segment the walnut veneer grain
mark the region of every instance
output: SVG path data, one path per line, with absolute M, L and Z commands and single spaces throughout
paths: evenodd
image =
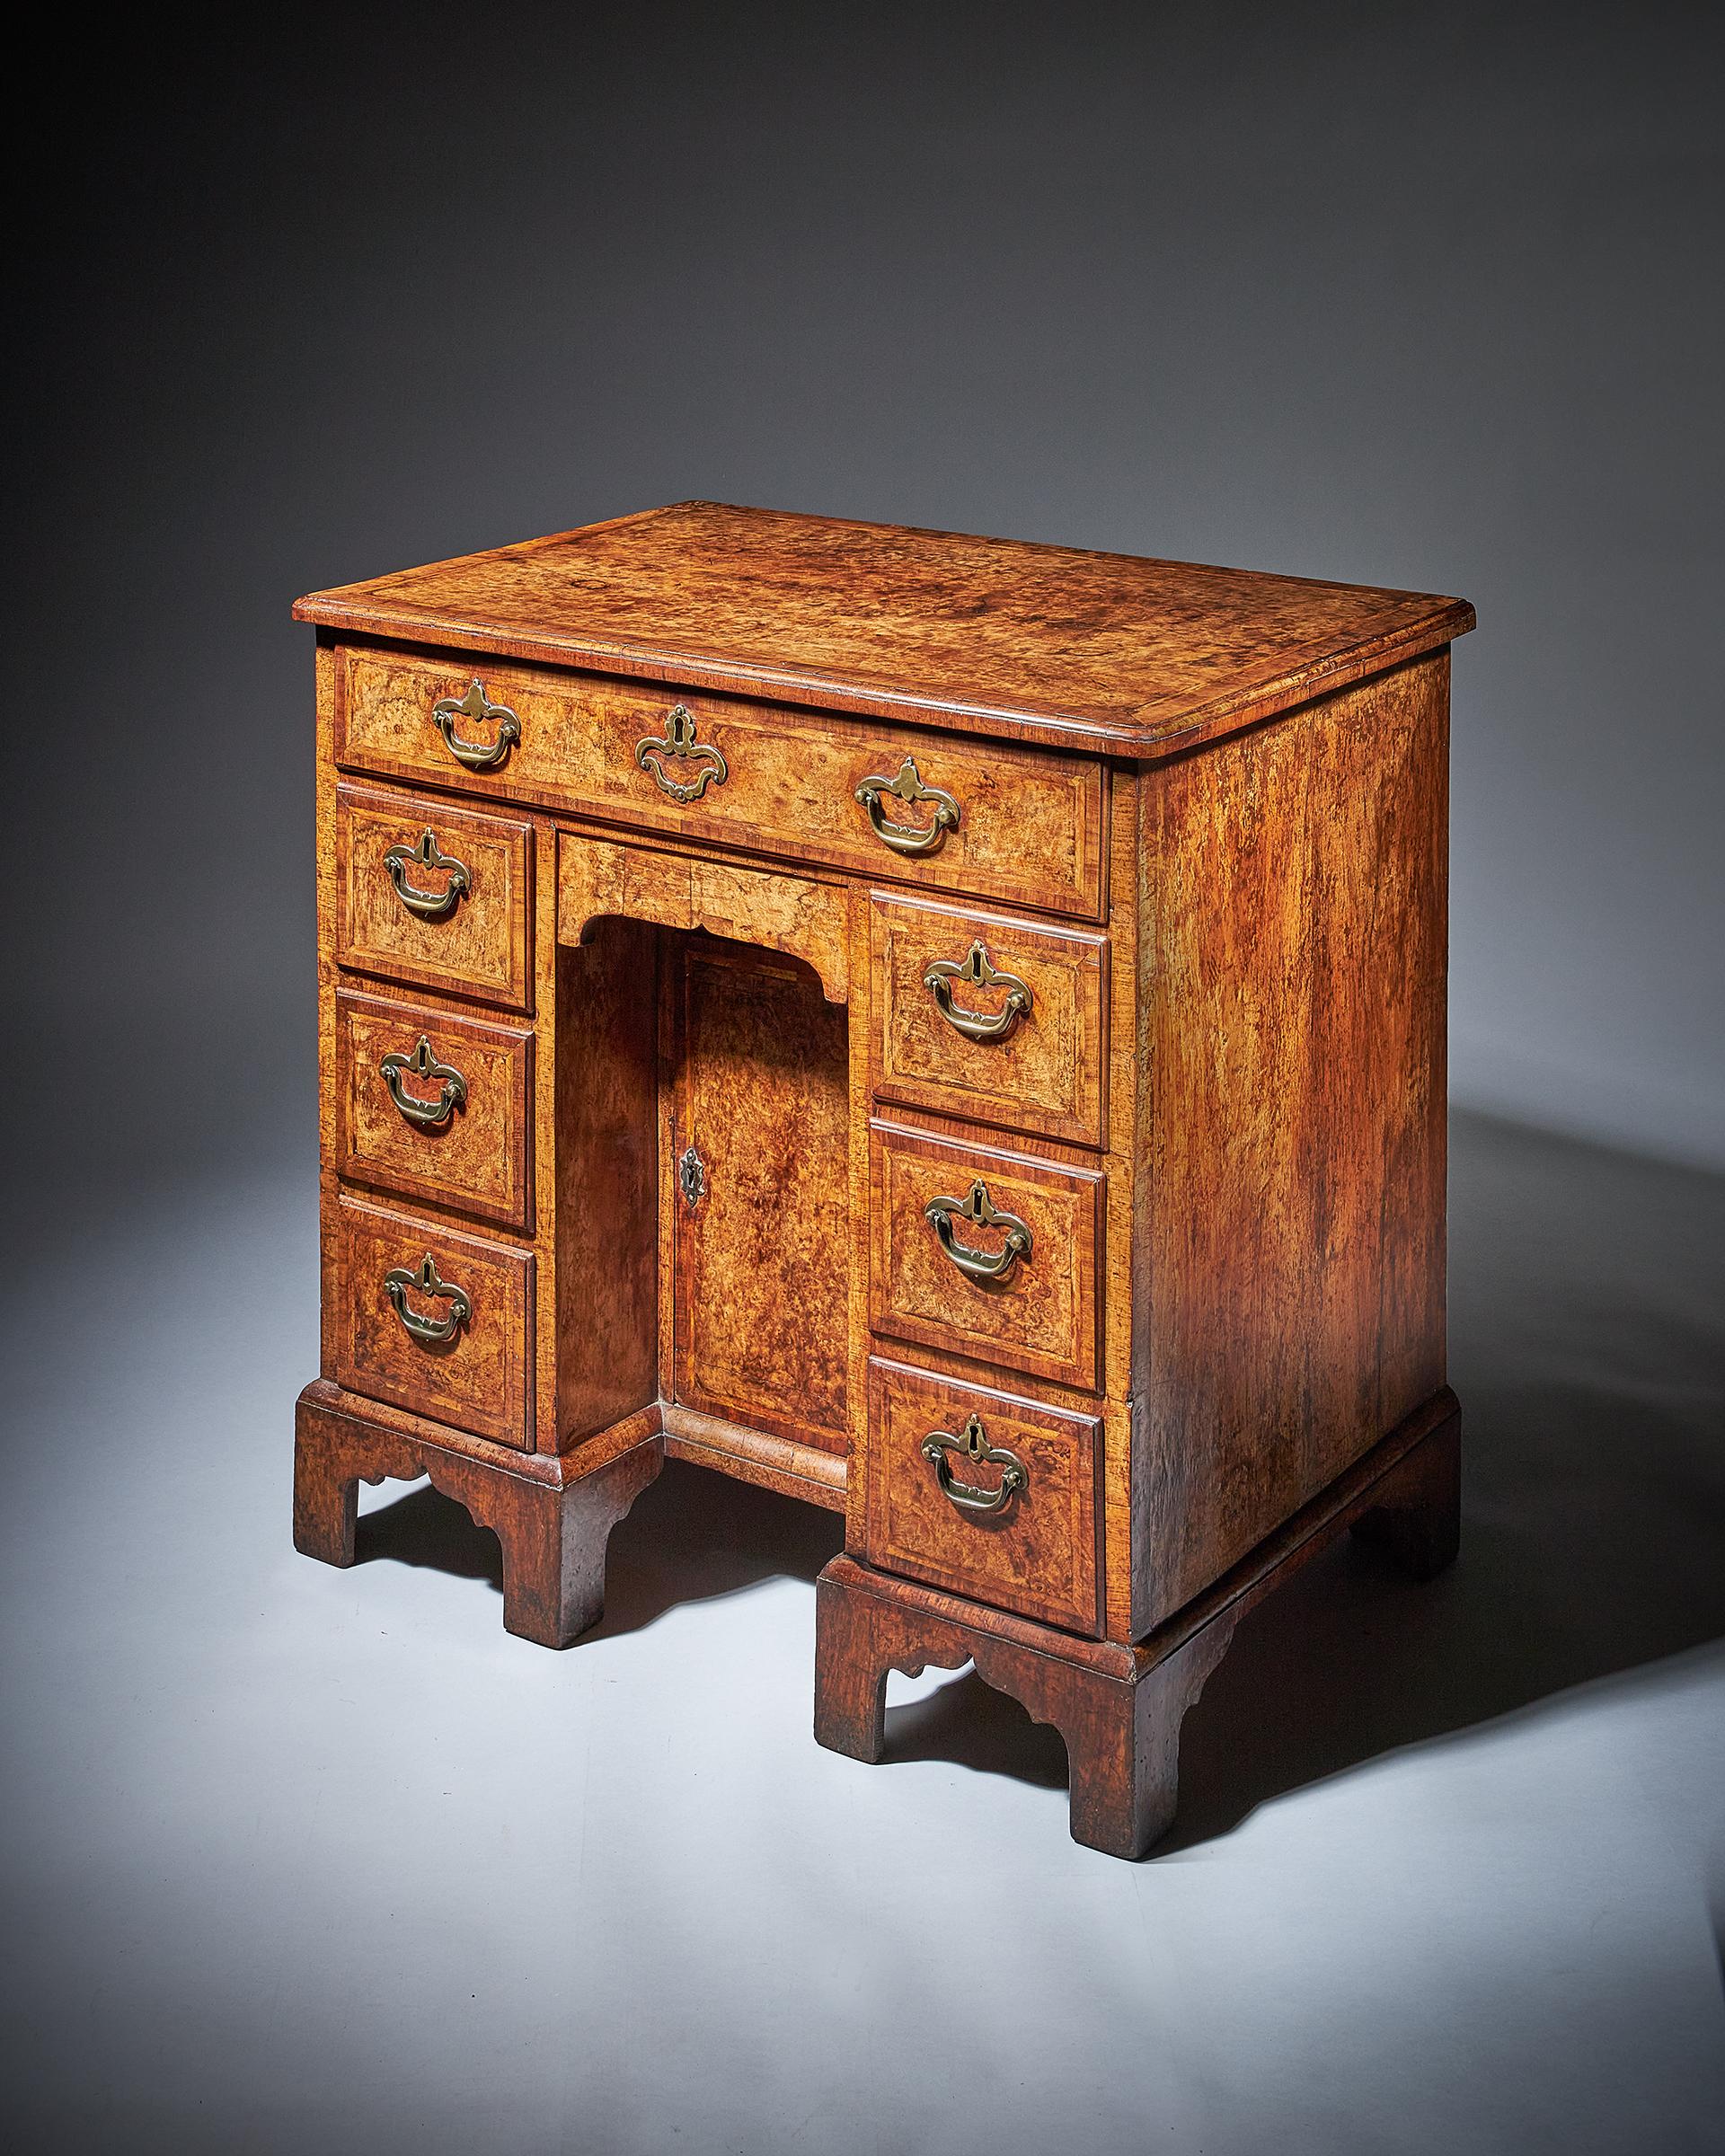
M 673 1396 L 686 1407 L 843 1455 L 848 1440 L 848 1233 L 835 1197 L 845 1190 L 849 1105 L 845 1012 L 822 997 L 818 983 L 790 965 L 735 946 L 714 950 L 685 943 L 679 949 L 672 1041 L 675 1149 L 679 1166 L 675 1200 Z M 700 1170 L 686 1182 L 679 1165 L 692 1150 Z
M 504 1445 L 532 1445 L 528 1345 L 533 1324 L 533 1261 L 526 1253 L 343 1196 L 337 1210 L 336 1303 L 340 1317 L 336 1372 L 346 1390 L 396 1404 Z M 447 1339 L 423 1346 L 413 1339 L 386 1285 L 392 1272 L 418 1273 L 429 1257 L 441 1287 L 403 1285 L 400 1294 L 412 1315 L 443 1323 L 454 1321 L 453 1291 L 466 1298 L 467 1312 Z
M 880 1440 L 880 1462 L 870 1483 L 870 1548 L 878 1565 L 1071 1630 L 1094 1636 L 1099 1628 L 1097 1488 L 1101 1437 L 1099 1419 L 876 1357 L 870 1363 L 871 1421 Z M 990 1449 L 1009 1452 L 1024 1472 L 1024 1484 L 992 1513 L 960 1510 L 945 1497 L 921 1449 L 931 1432 L 961 1435 L 972 1416 Z M 1004 1486 L 1005 1470 L 998 1461 L 970 1467 L 960 1454 L 951 1471 L 961 1484 L 993 1495 Z
M 871 1313 L 875 1332 L 1092 1391 L 1099 1386 L 1098 1276 L 1103 1234 L 1103 1179 L 1093 1167 L 1057 1166 L 992 1145 L 960 1144 L 883 1122 L 873 1128 L 871 1215 L 872 1253 Z M 1031 1237 L 1031 1252 L 997 1280 L 969 1278 L 947 1252 L 926 1209 L 937 1198 L 962 1201 L 979 1181 L 993 1208 L 1022 1221 Z M 966 1222 L 956 1234 L 960 1246 L 993 1258 L 1006 1249 L 1009 1231 Z

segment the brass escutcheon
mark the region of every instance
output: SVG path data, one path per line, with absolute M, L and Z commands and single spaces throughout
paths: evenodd
M 463 698 L 441 698 L 432 706 L 432 718 L 450 751 L 462 764 L 472 771 L 482 771 L 500 764 L 521 737 L 520 722 L 511 709 L 491 702 L 480 678 L 474 677 Z M 488 742 L 463 739 L 455 731 L 457 720 L 465 719 L 485 724 L 497 721 L 496 740 Z
M 416 1342 L 429 1346 L 447 1342 L 472 1316 L 471 1300 L 463 1289 L 440 1278 L 432 1254 L 427 1250 L 418 1268 L 395 1268 L 386 1273 L 382 1283 L 401 1323 Z M 447 1300 L 451 1307 L 447 1319 L 429 1318 L 413 1310 L 405 1300 L 410 1290 L 434 1300 Z
M 698 800 L 711 783 L 723 784 L 729 777 L 727 760 L 715 746 L 696 742 L 696 718 L 681 702 L 669 711 L 664 738 L 648 737 L 638 741 L 634 754 L 637 765 L 649 772 L 664 792 L 682 804 Z M 694 766 L 698 774 L 685 782 L 672 778 L 666 768 L 667 761 Z
M 705 1165 L 692 1143 L 679 1159 L 677 1166 L 679 1188 L 686 1202 L 692 1210 L 698 1206 L 706 1189 Z
M 940 1489 L 958 1508 L 980 1515 L 1002 1511 L 1014 1494 L 1028 1489 L 1028 1470 L 1017 1455 L 1005 1447 L 989 1445 L 979 1417 L 973 1411 L 958 1437 L 942 1430 L 930 1433 L 921 1446 L 922 1454 L 933 1464 Z M 973 1464 L 995 1464 L 1004 1469 L 1000 1484 L 992 1489 L 954 1479 L 946 1455 L 960 1453 Z
M 383 1056 L 379 1070 L 394 1105 L 407 1120 L 423 1129 L 437 1129 L 447 1123 L 455 1109 L 466 1104 L 467 1082 L 458 1070 L 436 1059 L 428 1037 L 422 1032 L 411 1055 L 393 1052 Z M 439 1097 L 433 1101 L 407 1091 L 402 1081 L 410 1077 L 422 1082 L 438 1082 Z
M 383 862 L 405 907 L 417 916 L 433 922 L 443 920 L 454 913 L 462 897 L 471 890 L 471 873 L 464 864 L 439 851 L 433 831 L 427 826 L 416 845 L 395 844 L 383 854 Z M 425 868 L 435 872 L 447 871 L 448 880 L 443 890 L 432 891 L 418 888 L 408 879 L 409 865 Z
M 1019 1259 L 1030 1259 L 1032 1250 L 1031 1231 L 1021 1218 L 994 1207 L 983 1180 L 978 1179 L 963 1200 L 940 1195 L 929 1200 L 924 1214 L 933 1227 L 944 1251 L 967 1277 L 980 1282 L 1005 1281 Z M 967 1220 L 983 1227 L 1004 1229 L 1006 1241 L 999 1252 L 985 1252 L 958 1240 L 953 1225 L 954 1220 Z
M 953 796 L 942 790 L 923 784 L 913 759 L 907 755 L 893 780 L 871 775 L 856 787 L 854 798 L 863 808 L 873 832 L 898 853 L 912 856 L 931 853 L 940 847 L 947 832 L 957 828 L 960 819 L 960 807 Z M 926 827 L 896 822 L 882 812 L 882 799 L 889 794 L 908 806 L 923 803 L 933 803 L 932 823 Z
M 945 960 L 932 962 L 924 975 L 924 984 L 950 1023 L 964 1037 L 978 1043 L 1005 1040 L 1022 1018 L 1029 1018 L 1034 999 L 1028 985 L 1017 976 L 994 968 L 982 940 L 977 940 L 962 963 Z M 990 1014 L 970 1010 L 952 1002 L 953 983 L 961 981 L 978 987 L 1006 990 L 1005 1003 L 1000 1012 Z

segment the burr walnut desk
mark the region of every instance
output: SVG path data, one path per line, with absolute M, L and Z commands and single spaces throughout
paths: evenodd
M 689 502 L 305 598 L 295 611 L 317 626 L 323 1233 L 322 1373 L 298 1403 L 294 1534 L 305 1553 L 352 1562 L 358 1480 L 427 1476 L 500 1538 L 507 1627 L 562 1647 L 598 1618 L 607 1533 L 670 1454 L 845 1514 L 846 1545 L 818 1582 L 815 1735 L 836 1751 L 880 1756 L 886 1671 L 967 1663 L 1065 1736 L 1077 1839 L 1133 1855 L 1169 1823 L 1181 1720 L 1246 1608 L 1343 1525 L 1372 1532 L 1420 1577 L 1455 1550 L 1459 1416 L 1444 1375 L 1447 646 L 1473 619 L 1455 599 Z

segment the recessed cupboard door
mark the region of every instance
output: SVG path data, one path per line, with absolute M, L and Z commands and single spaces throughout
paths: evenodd
M 849 1253 L 847 1029 L 846 1010 L 827 1001 L 809 970 L 753 950 L 686 942 L 675 945 L 668 973 L 672 1072 L 670 1138 L 662 1171 L 675 1180 L 673 1395 L 680 1405 L 838 1454 L 846 1450 Z

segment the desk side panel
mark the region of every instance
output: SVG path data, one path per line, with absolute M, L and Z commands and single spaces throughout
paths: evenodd
M 1306 705 L 1273 723 L 1149 770 L 1143 796 L 1146 892 L 1139 960 L 1147 993 L 1147 1085 L 1140 1127 L 1149 1211 L 1138 1253 L 1146 1399 L 1134 1488 L 1136 1637 L 1199 1593 L 1444 1383 L 1448 653 L 1445 650 Z
M 555 1074 L 552 1085 L 555 1161 L 550 1234 L 555 1255 L 555 1333 L 546 1346 L 555 1371 L 557 1441 L 565 1451 L 611 1428 L 659 1397 L 659 1171 L 657 1017 L 659 939 L 654 928 L 632 920 L 607 918 L 577 948 L 551 946 L 554 971 Z
M 338 978 L 334 955 L 338 902 L 338 870 L 335 839 L 335 702 L 338 684 L 337 654 L 327 632 L 319 631 L 315 659 L 315 850 L 319 1084 L 320 1282 L 320 1376 L 333 1383 L 338 1349 L 337 1276 L 339 1241 L 335 1208 L 339 1187 L 335 993 Z

